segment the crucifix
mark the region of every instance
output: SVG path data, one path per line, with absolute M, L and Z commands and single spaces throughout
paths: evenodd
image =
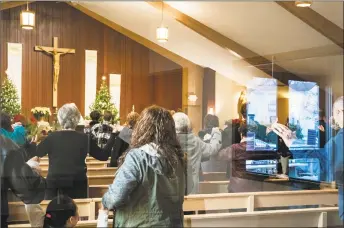
M 53 47 L 37 46 L 35 46 L 35 51 L 42 51 L 50 55 L 52 55 L 53 59 L 53 85 L 53 107 L 56 108 L 57 106 L 57 97 L 58 83 L 60 68 L 60 57 L 61 55 L 75 53 L 75 49 L 62 48 L 58 48 L 58 38 L 54 36 L 53 41 Z

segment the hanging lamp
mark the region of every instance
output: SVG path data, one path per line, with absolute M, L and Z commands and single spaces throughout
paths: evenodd
M 306 7 L 310 7 L 312 4 L 312 0 L 296 0 L 295 3 L 296 6 L 299 7 L 304 7 L 302 8 Z
M 162 15 L 161 22 L 161 26 L 156 29 L 156 38 L 158 42 L 164 43 L 168 41 L 168 35 L 169 37 L 168 28 L 164 26 L 163 25 L 163 14 L 164 4 L 162 0 L 161 3 L 162 7 L 161 11 Z
M 26 10 L 23 10 L 20 14 L 20 24 L 21 28 L 28 30 L 32 30 L 35 26 L 35 14 L 34 12 L 29 10 L 29 4 L 27 1 L 27 5 Z

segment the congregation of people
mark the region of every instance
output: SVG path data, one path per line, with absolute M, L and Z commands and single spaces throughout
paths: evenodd
M 140 113 L 133 112 L 129 113 L 123 127 L 113 123 L 111 111 L 104 112 L 94 111 L 90 113 L 91 121 L 78 131 L 81 115 L 75 104 L 66 104 L 59 108 L 57 117 L 61 130 L 52 132 L 43 137 L 35 137 L 28 139 L 25 134 L 25 121 L 13 122 L 13 117 L 1 112 L 0 146 L 1 157 L 1 227 L 8 227 L 7 219 L 9 215 L 7 193 L 9 188 L 25 204 L 30 223 L 34 227 L 74 227 L 79 219 L 77 204 L 72 200 L 88 198 L 88 185 L 86 157 L 90 156 L 100 161 L 110 160 L 109 167 L 118 167 L 118 171 L 114 174 L 114 180 L 102 198 L 102 212 L 115 211 L 114 220 L 114 227 L 150 227 L 154 226 L 167 227 L 183 227 L 183 204 L 185 195 L 198 194 L 204 172 L 225 172 L 229 181 L 228 188 L 229 193 L 266 191 L 270 188 L 264 181 L 251 176 L 246 170 L 246 160 L 265 159 L 253 153 L 247 153 L 248 130 L 247 117 L 247 103 L 240 106 L 240 119 L 226 122 L 223 130 L 220 129 L 219 118 L 215 115 L 209 114 L 205 116 L 203 129 L 197 133 L 193 132 L 192 121 L 186 113 L 172 111 L 158 106 L 149 106 Z M 333 117 L 339 127 L 337 135 L 331 140 L 336 156 L 335 167 L 329 167 L 334 171 L 339 193 L 339 217 L 344 220 L 343 205 L 343 96 L 334 101 L 333 110 Z M 294 139 L 293 133 L 286 125 L 275 123 L 265 131 L 267 137 L 274 133 L 278 142 L 276 161 L 292 155 L 289 149 Z M 40 174 L 40 157 L 49 156 L 49 167 L 47 177 L 43 178 Z M 39 205 L 43 199 L 51 200 L 45 212 Z M 320 132 L 324 131 L 324 120 L 319 125 Z M 283 168 L 278 168 L 279 174 L 283 174 Z

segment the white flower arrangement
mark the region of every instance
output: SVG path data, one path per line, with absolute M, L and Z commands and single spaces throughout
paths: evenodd
M 31 113 L 36 116 L 51 116 L 51 113 L 50 108 L 46 107 L 36 107 L 32 109 L 31 108 Z

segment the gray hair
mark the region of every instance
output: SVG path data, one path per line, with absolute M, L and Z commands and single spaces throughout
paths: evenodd
M 77 107 L 74 103 L 70 103 L 63 105 L 58 111 L 58 115 L 57 115 L 59 123 L 63 129 L 72 129 L 74 130 L 77 126 L 80 120 L 81 116 L 81 115 Z
M 173 117 L 175 124 L 176 132 L 177 134 L 182 133 L 187 133 L 191 132 L 192 128 L 191 126 L 191 122 L 189 118 L 186 114 L 181 112 L 178 112 L 174 114 Z
M 344 110 L 344 97 L 342 96 L 338 98 L 337 98 L 334 103 L 333 105 L 333 109 Z

